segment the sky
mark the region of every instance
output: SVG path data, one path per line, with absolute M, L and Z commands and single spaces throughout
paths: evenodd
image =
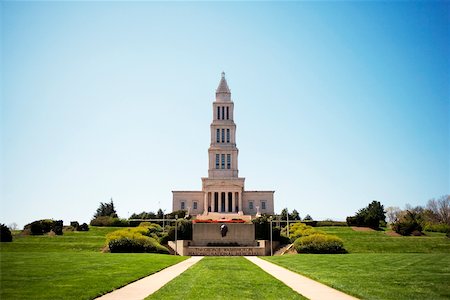
M 274 190 L 275 211 L 298 209 L 301 217 L 309 214 L 315 219 L 343 220 L 375 199 L 385 206 L 425 205 L 428 200 L 450 193 L 450 106 L 450 2 L 331 1 L 309 2 L 216 2 L 1 1 L 0 118 L 0 223 L 23 225 L 38 219 L 49 218 L 88 223 L 100 203 L 113 199 L 119 216 L 124 218 L 143 211 L 172 210 L 172 190 L 201 190 L 201 177 L 207 176 L 212 106 L 221 72 L 225 72 L 235 106 L 239 155 L 239 176 L 246 178 L 246 190 Z

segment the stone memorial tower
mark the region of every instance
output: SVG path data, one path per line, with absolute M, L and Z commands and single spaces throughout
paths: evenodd
M 212 105 L 213 111 L 213 118 L 210 128 L 210 146 L 208 150 L 208 177 L 202 178 L 202 191 L 173 191 L 173 210 L 186 210 L 198 219 L 250 218 L 262 213 L 273 214 L 274 210 L 273 195 L 275 191 L 244 191 L 245 178 L 238 177 L 238 149 L 236 145 L 236 125 L 234 121 L 234 103 L 231 98 L 231 92 L 223 72 L 216 93 L 216 97 Z

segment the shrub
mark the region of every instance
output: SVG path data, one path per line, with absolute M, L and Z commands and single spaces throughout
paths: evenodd
M 306 236 L 319 233 L 324 234 L 326 233 L 316 229 L 303 223 L 297 222 L 299 223 L 293 223 L 295 224 L 289 226 L 289 237 L 291 242 L 293 242 L 300 237 Z M 284 233 L 286 234 L 286 227 Z
M 53 221 L 53 225 L 51 230 L 57 235 L 63 235 L 63 221 L 61 220 L 57 220 L 59 221 Z
M 177 223 L 178 228 L 177 235 L 177 239 L 180 240 L 192 240 L 192 221 L 186 220 L 179 220 Z M 169 227 L 168 228 L 168 238 L 171 242 L 175 240 L 175 226 L 171 226 Z
M 25 229 L 29 229 L 31 233 L 31 235 L 43 235 L 43 227 L 40 221 L 33 221 L 35 222 L 31 222 L 33 223 L 26 225 L 24 229 Z M 30 226 L 27 228 L 28 225 Z
M 89 227 L 87 223 L 84 223 L 80 225 L 78 229 L 80 231 L 89 231 Z
M 327 226 L 348 226 L 347 222 L 337 221 L 329 220 L 325 220 L 323 221 L 318 221 L 316 226 L 318 227 Z
M 46 233 L 48 233 L 52 231 L 56 234 L 58 235 L 62 235 L 63 233 L 63 221 L 61 220 L 57 221 L 49 219 L 45 219 L 41 220 L 38 220 L 28 224 L 24 226 L 24 233 L 27 234 L 28 232 L 32 235 L 42 235 Z
M 316 227 L 318 222 L 319 221 L 309 220 L 304 220 L 301 222 L 309 226 Z
M 107 235 L 107 243 L 111 252 L 113 253 L 122 252 L 122 253 L 129 252 L 140 252 L 163 253 L 169 253 L 167 249 L 160 244 L 155 238 L 149 236 L 150 234 L 150 227 L 143 226 L 139 227 L 122 229 L 112 232 Z
M 121 219 L 109 216 L 100 216 L 91 220 L 90 225 L 93 226 L 113 227 L 127 227 L 129 226 L 129 222 L 125 219 Z
M 413 211 L 407 210 L 405 214 L 398 220 L 391 225 L 392 229 L 396 232 L 404 236 L 410 235 L 414 232 L 416 231 L 421 233 L 422 231 L 422 227 L 421 223 L 420 216 L 419 214 Z
M 298 253 L 308 253 L 325 254 L 329 254 L 346 253 L 342 240 L 336 236 L 332 235 L 318 234 L 311 235 L 298 238 L 294 243 L 294 247 Z
M 74 228 L 74 230 L 79 230 L 80 225 L 79 224 L 77 221 L 71 221 L 70 224 L 70 226 Z
M 440 232 L 445 233 L 450 232 L 450 226 L 449 224 L 445 224 L 442 223 L 438 224 L 426 224 L 423 229 L 425 230 L 423 231 L 436 232 Z
M 158 253 L 167 254 L 169 253 L 168 249 L 161 245 L 153 238 L 144 236 L 132 238 L 126 238 L 126 237 L 118 239 L 112 240 L 108 243 L 109 248 L 112 253 L 139 253 L 143 252 L 152 253 Z
M 2 224 L 0 224 L 0 242 L 12 242 L 12 235 L 10 230 L 6 225 Z

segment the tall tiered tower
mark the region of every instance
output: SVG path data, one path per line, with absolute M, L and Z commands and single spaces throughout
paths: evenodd
M 213 110 L 213 119 L 210 126 L 211 134 L 208 155 L 209 160 L 208 177 L 202 178 L 202 191 L 173 191 L 173 210 L 187 210 L 191 215 L 195 215 L 199 218 L 218 219 L 240 217 L 250 218 L 261 213 L 273 214 L 274 209 L 273 196 L 274 191 L 244 191 L 245 178 L 238 177 L 238 150 L 236 146 L 236 125 L 234 121 L 234 104 L 231 98 L 231 93 L 223 72 L 216 92 L 216 96 L 212 106 Z
M 225 73 L 222 71 L 222 77 L 216 92 L 216 98 L 213 104 L 213 120 L 210 126 L 211 132 L 211 142 L 208 150 L 209 156 L 209 163 L 208 178 L 238 178 L 238 150 L 236 146 L 236 125 L 234 122 L 234 104 L 231 100 L 231 93 L 225 78 Z

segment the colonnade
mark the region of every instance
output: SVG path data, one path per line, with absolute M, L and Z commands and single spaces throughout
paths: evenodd
M 204 195 L 204 212 L 214 212 L 233 213 L 237 213 L 242 211 L 242 191 L 232 191 L 228 192 L 222 191 L 207 191 Z

